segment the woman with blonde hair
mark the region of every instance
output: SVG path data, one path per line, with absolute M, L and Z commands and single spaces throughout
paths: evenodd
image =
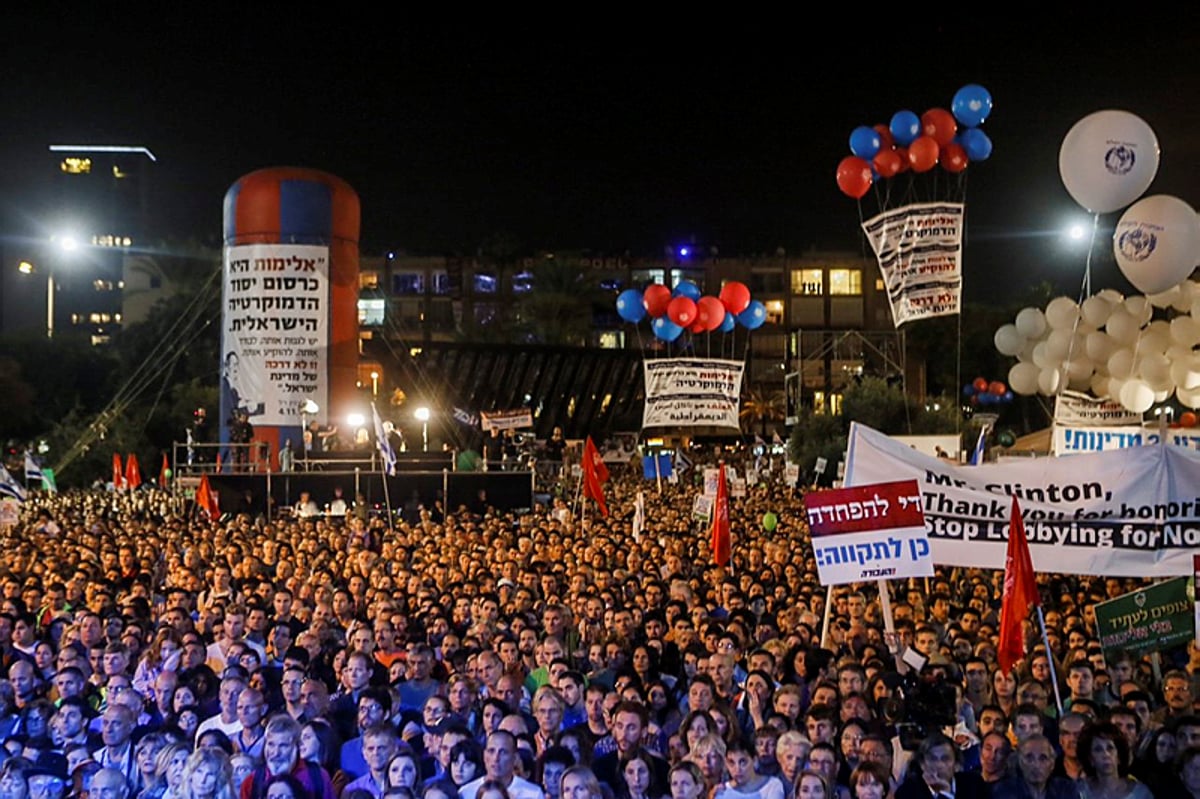
M 568 768 L 562 775 L 560 795 L 562 799 L 605 799 L 605 794 L 594 772 L 589 767 L 576 765 Z
M 201 747 L 190 755 L 184 767 L 180 799 L 235 799 L 237 793 L 232 783 L 232 771 L 229 757 L 222 749 L 215 747 Z

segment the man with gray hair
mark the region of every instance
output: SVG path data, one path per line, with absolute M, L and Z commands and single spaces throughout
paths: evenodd
M 263 799 L 266 794 L 266 784 L 273 777 L 280 774 L 290 774 L 297 779 L 312 799 L 336 799 L 329 773 L 319 766 L 300 759 L 299 752 L 301 724 L 286 713 L 278 713 L 270 718 L 265 727 L 263 751 L 263 764 L 256 768 L 244 781 L 240 787 L 239 794 L 240 799 Z

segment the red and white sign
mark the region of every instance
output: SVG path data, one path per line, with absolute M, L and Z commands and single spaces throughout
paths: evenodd
M 836 585 L 875 579 L 933 576 L 933 561 L 926 533 L 922 499 L 915 479 L 809 493 L 805 501 L 821 585 Z

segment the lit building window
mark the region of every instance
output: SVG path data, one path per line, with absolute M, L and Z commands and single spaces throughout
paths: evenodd
M 880 278 L 876 278 L 875 283 L 875 290 L 882 293 L 885 289 L 884 281 Z
M 862 272 L 858 269 L 830 269 L 829 274 L 831 295 L 857 296 L 862 294 Z
M 769 300 L 764 303 L 767 315 L 766 320 L 767 324 L 782 324 L 784 320 L 784 304 L 782 300 Z
M 653 283 L 666 284 L 666 274 L 664 269 L 644 269 L 642 270 L 634 270 L 632 274 L 633 285 L 647 285 Z
M 450 293 L 450 279 L 447 270 L 433 270 L 431 277 L 431 285 L 433 294 L 444 295 Z
M 474 273 L 473 280 L 473 288 L 476 293 L 492 294 L 496 293 L 498 281 L 494 274 L 484 272 Z
M 90 174 L 92 163 L 90 158 L 72 157 L 67 157 L 61 162 L 60 167 L 61 171 L 68 174 Z
M 360 325 L 373 326 L 383 325 L 385 320 L 386 303 L 385 299 L 373 298 L 367 299 L 359 299 L 357 304 L 358 310 L 358 320 Z
M 843 396 L 839 393 L 832 393 L 827 395 L 824 391 L 815 391 L 813 397 L 813 410 L 817 413 L 827 413 L 833 415 L 841 414 L 842 410 L 842 402 Z
M 620 349 L 624 347 L 624 331 L 604 331 L 599 334 L 599 347 L 607 349 Z
M 528 271 L 523 271 L 513 275 L 512 286 L 513 293 L 525 293 L 529 291 L 533 288 L 533 274 Z
M 821 269 L 801 269 L 791 271 L 791 290 L 793 295 L 810 296 L 820 296 L 823 292 L 823 273 Z
M 424 275 L 419 272 L 405 272 L 393 274 L 393 293 L 399 295 L 419 295 L 424 293 Z

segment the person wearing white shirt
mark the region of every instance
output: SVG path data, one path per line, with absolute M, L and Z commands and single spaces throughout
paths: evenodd
M 545 799 L 542 789 L 537 785 L 515 775 L 515 767 L 517 755 L 517 746 L 515 737 L 506 731 L 496 730 L 487 737 L 484 752 L 485 775 L 465 784 L 459 790 L 459 799 L 475 799 L 483 783 L 488 780 L 494 780 L 505 786 L 510 799 Z

